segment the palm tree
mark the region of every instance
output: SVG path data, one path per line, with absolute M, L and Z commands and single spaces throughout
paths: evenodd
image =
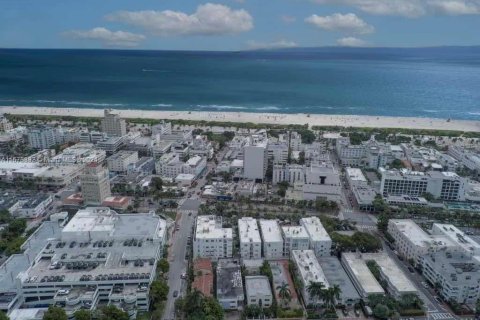
M 278 290 L 279 297 L 281 298 L 284 305 L 285 307 L 290 297 L 291 299 L 291 291 L 289 288 L 289 287 L 288 283 L 283 282 L 282 285 L 277 286 L 276 289 L 277 290 Z
M 335 308 L 336 302 L 340 299 L 341 291 L 340 287 L 338 285 L 334 285 L 334 286 L 328 288 L 324 290 L 323 295 L 323 300 L 325 303 L 327 307 L 327 309 L 334 310 Z
M 307 291 L 310 296 L 310 299 L 313 300 L 321 300 L 323 296 L 325 287 L 324 283 L 320 282 L 315 282 L 311 281 L 309 285 L 307 287 Z

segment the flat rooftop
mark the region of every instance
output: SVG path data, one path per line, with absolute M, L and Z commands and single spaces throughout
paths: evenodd
M 309 238 L 309 236 L 306 230 L 303 226 L 282 226 L 283 234 L 284 232 L 285 237 L 292 238 Z
M 364 261 L 374 260 L 380 268 L 384 276 L 387 277 L 390 283 L 397 291 L 401 293 L 416 292 L 417 290 L 413 283 L 409 280 L 405 274 L 398 266 L 392 258 L 385 253 L 365 253 L 361 255 Z
M 304 227 L 309 235 L 311 240 L 314 241 L 331 241 L 331 239 L 327 232 L 321 223 L 319 218 L 317 217 L 308 217 L 300 219 L 300 222 Z
M 233 298 L 235 299 L 240 296 L 244 296 L 242 279 L 240 265 L 232 261 L 220 259 L 218 263 L 216 274 L 217 274 L 216 280 L 217 288 L 216 287 L 217 295 L 217 299 Z
M 338 258 L 334 257 L 319 257 L 318 260 L 321 267 L 324 273 L 326 278 L 331 285 L 338 285 L 342 292 L 342 297 L 353 300 L 360 299 L 360 296 L 354 286 L 352 282 L 343 268 Z
M 242 243 L 247 242 L 247 243 L 251 242 L 255 242 L 260 243 L 261 241 L 260 234 L 256 219 L 249 217 L 244 217 L 238 220 L 238 225 L 240 242 Z
M 467 235 L 461 230 L 451 224 L 441 224 L 435 223 L 432 228 L 432 234 L 438 234 L 443 235 L 447 237 L 458 246 L 467 252 L 476 255 L 480 254 L 480 244 L 475 241 Z
M 297 269 L 300 274 L 302 279 L 305 284 L 309 284 L 311 282 L 322 282 L 327 288 L 330 286 L 324 273 L 317 259 L 313 250 L 292 250 L 292 258 L 297 266 Z
M 352 275 L 357 281 L 359 285 L 362 289 L 367 295 L 372 294 L 384 294 L 384 290 L 378 282 L 370 271 L 365 262 L 358 253 L 342 252 L 342 258 L 349 268 L 352 273 Z
M 348 167 L 345 169 L 348 177 L 353 181 L 363 182 L 367 183 L 367 180 L 363 174 L 360 168 L 352 168 Z
M 222 228 L 222 223 L 221 218 L 213 215 L 207 215 L 205 216 L 198 216 L 197 218 L 195 238 L 200 239 L 219 239 L 224 238 L 233 239 L 233 233 L 232 228 Z
M 277 220 L 270 220 L 260 219 L 259 222 L 260 227 L 264 242 L 283 242 L 283 239 L 280 227 Z
M 245 276 L 245 284 L 247 295 L 254 296 L 261 296 L 272 295 L 270 283 L 267 276 Z

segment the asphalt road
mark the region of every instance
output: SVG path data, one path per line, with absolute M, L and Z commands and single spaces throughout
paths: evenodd
M 185 258 L 187 251 L 190 247 L 187 250 L 188 236 L 192 236 L 194 223 L 195 223 L 196 214 L 189 215 L 181 215 L 177 223 L 179 227 L 179 231 L 174 231 L 170 241 L 171 245 L 169 252 L 168 260 L 170 264 L 168 284 L 170 289 L 164 312 L 163 319 L 168 320 L 175 319 L 175 301 L 179 297 L 185 294 L 187 285 L 186 280 L 182 279 L 181 278 L 182 273 L 187 272 L 188 262 Z M 198 178 L 196 187 L 190 189 L 187 193 L 184 199 L 201 199 L 199 194 L 206 182 L 205 177 L 207 173 L 215 168 L 215 164 L 212 160 L 207 163 L 207 168 L 203 174 Z M 222 159 L 225 153 L 224 149 L 216 156 L 218 160 Z M 173 297 L 174 291 L 178 291 L 178 296 L 177 298 Z

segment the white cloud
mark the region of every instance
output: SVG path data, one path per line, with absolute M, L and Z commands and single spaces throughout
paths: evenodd
M 106 17 L 108 21 L 116 21 L 143 28 L 157 35 L 164 36 L 187 35 L 218 35 L 235 34 L 248 31 L 253 28 L 253 17 L 244 9 L 234 10 L 225 5 L 208 3 L 199 6 L 193 14 L 188 14 L 183 12 L 167 10 L 163 11 L 122 11 L 111 14 Z
M 374 32 L 374 27 L 368 24 L 356 15 L 352 13 L 344 14 L 336 13 L 329 16 L 323 16 L 313 15 L 305 19 L 306 22 L 311 24 L 317 27 L 330 31 L 339 31 L 347 33 L 366 34 Z
M 337 45 L 347 47 L 364 47 L 368 46 L 368 43 L 365 41 L 364 40 L 353 37 L 345 37 L 337 40 Z
M 429 5 L 433 11 L 440 14 L 453 15 L 463 15 L 480 14 L 480 1 L 429 1 Z
M 282 39 L 278 41 L 269 42 L 265 42 L 251 41 L 247 42 L 248 47 L 251 49 L 270 49 L 291 48 L 299 46 L 296 42 L 283 39 Z
M 132 47 L 137 46 L 141 41 L 145 40 L 145 35 L 138 34 L 122 31 L 111 31 L 105 28 L 101 27 L 97 27 L 89 30 L 75 30 L 69 31 L 64 33 L 65 36 L 73 38 L 78 39 L 94 40 L 102 42 L 102 44 L 109 46 L 113 46 Z
M 327 4 L 351 6 L 370 14 L 377 15 L 389 15 L 402 16 L 412 18 L 416 18 L 428 14 L 442 14 L 455 15 L 476 14 L 480 14 L 480 0 L 310 0 L 320 4 Z

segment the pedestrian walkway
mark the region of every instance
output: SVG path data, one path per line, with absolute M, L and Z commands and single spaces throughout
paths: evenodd
M 357 229 L 364 229 L 373 230 L 377 230 L 377 227 L 374 225 L 356 225 Z
M 436 320 L 443 319 L 455 319 L 455 318 L 452 314 L 448 313 L 431 313 L 429 318 L 432 318 Z

